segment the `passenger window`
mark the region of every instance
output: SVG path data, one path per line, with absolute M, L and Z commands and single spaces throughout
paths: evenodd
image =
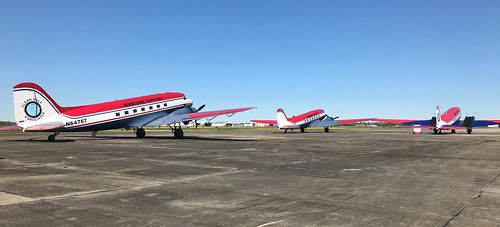
M 129 111 L 125 111 L 125 115 L 129 114 Z
M 120 116 L 120 113 L 116 113 L 116 116 Z
M 152 110 L 153 108 L 153 106 L 150 106 L 149 109 Z
M 165 108 L 167 105 L 167 103 L 164 103 Z
M 157 105 L 157 108 L 160 108 L 160 105 Z
M 137 113 L 137 109 L 134 109 L 133 112 L 136 113 Z
M 145 111 L 145 110 L 144 106 L 142 109 L 141 107 L 141 111 Z

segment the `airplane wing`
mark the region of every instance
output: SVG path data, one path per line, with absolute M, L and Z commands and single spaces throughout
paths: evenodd
M 346 124 L 358 122 L 369 121 L 376 120 L 376 118 L 366 118 L 362 119 L 353 119 L 339 120 L 335 120 L 341 124 Z
M 467 129 L 467 127 L 457 126 L 443 126 L 439 129 L 449 130 L 458 129 Z M 412 128 L 429 129 L 433 129 L 436 127 L 434 126 L 413 126 Z
M 246 111 L 254 108 L 256 107 L 250 107 L 246 108 L 242 108 L 232 109 L 223 110 L 209 111 L 203 112 L 189 113 L 188 115 L 191 120 L 216 116 L 227 114 L 234 114 L 236 113 Z
M 500 124 L 500 120 L 474 120 L 472 123 L 472 127 L 485 126 L 494 125 L 498 125 Z
M 375 118 L 377 119 L 373 119 L 374 121 L 390 123 L 408 125 L 429 125 L 430 121 L 431 120 L 414 120 L 396 119 L 381 119 Z
M 433 128 L 436 126 L 429 126 L 431 120 L 414 120 L 392 119 L 375 119 L 375 121 L 391 123 L 407 125 L 422 125 L 420 126 L 415 126 L 415 128 Z M 471 125 L 467 125 L 465 126 L 476 127 L 481 126 L 496 125 L 500 124 L 500 120 L 473 120 Z M 461 127 L 459 126 L 461 122 L 462 121 L 458 121 L 452 126 L 443 126 L 442 129 L 464 129 L 467 127 Z
M 326 118 L 314 126 L 315 127 L 326 127 L 336 125 L 346 124 L 358 122 L 374 120 L 375 118 L 354 119 L 339 120 L 335 120 L 335 119 L 331 117 L 328 117 Z
M 251 120 L 251 122 L 257 123 L 270 124 L 277 124 L 277 120 Z
M 182 122 L 186 122 L 198 119 L 218 116 L 221 115 L 231 115 L 240 112 L 247 111 L 256 107 L 249 107 L 247 108 L 241 108 L 222 110 L 211 111 L 199 112 L 193 112 L 188 109 L 181 109 L 177 111 L 170 114 L 161 116 L 153 120 L 142 125 L 143 126 L 155 126 L 172 124 Z

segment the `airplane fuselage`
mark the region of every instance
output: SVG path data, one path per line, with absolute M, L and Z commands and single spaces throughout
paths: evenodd
M 460 119 L 461 115 L 461 109 L 458 107 L 453 107 L 448 110 L 442 115 L 440 117 L 436 123 L 436 129 L 440 129 L 444 126 L 452 125 L 454 124 Z
M 324 110 L 318 109 L 316 110 L 310 111 L 304 114 L 302 114 L 298 116 L 294 116 L 288 119 L 290 122 L 302 128 L 313 127 L 327 116 Z
M 34 89 L 20 86 L 14 88 L 14 93 L 21 94 L 14 96 L 24 100 L 15 100 L 15 103 L 20 103 L 20 107 L 16 109 L 22 113 L 16 114 L 16 123 L 26 131 L 93 131 L 133 127 L 145 125 L 152 123 L 161 116 L 175 112 L 183 112 L 190 113 L 193 103 L 191 99 L 187 99 L 184 94 L 174 92 L 157 94 L 115 101 L 90 105 L 70 107 L 61 107 L 42 89 L 38 87 Z

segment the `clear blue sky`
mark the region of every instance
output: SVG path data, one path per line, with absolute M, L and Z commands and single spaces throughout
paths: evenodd
M 294 115 L 318 108 L 324 109 L 328 114 L 342 119 L 366 117 L 427 119 L 433 115 L 435 106 L 440 105 L 444 109 L 457 106 L 481 119 L 500 118 L 500 1 L 437 1 L 423 0 L 413 1 L 385 0 L 329 1 L 131 1 L 50 1 L 0 0 L 0 120 L 14 120 L 12 90 L 13 85 L 26 81 L 38 83 L 62 106 L 82 105 L 176 90 L 185 93 L 197 106 L 207 104 L 206 110 L 253 106 L 259 108 L 219 120 L 247 122 L 251 119 L 275 119 L 277 108 L 284 108 L 288 115 Z

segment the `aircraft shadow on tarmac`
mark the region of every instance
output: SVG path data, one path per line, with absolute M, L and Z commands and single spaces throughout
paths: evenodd
M 94 137 L 86 136 L 70 136 L 75 137 L 83 138 L 83 140 L 101 139 L 102 140 L 108 139 L 112 140 L 123 139 L 133 139 L 138 141 L 145 140 L 199 140 L 204 141 L 202 140 L 209 141 L 230 141 L 249 142 L 256 141 L 258 140 L 247 139 L 243 139 L 221 138 L 212 138 L 202 137 L 190 136 L 186 136 L 181 139 L 177 139 L 173 137 L 165 136 L 149 136 L 145 138 L 141 138 L 121 136 L 98 136 Z M 18 140 L 5 140 L 12 142 L 20 142 L 18 141 L 27 142 L 51 142 L 44 138 L 37 137 L 37 138 L 26 139 Z M 65 139 L 62 135 L 61 137 L 50 143 L 53 143 L 75 142 L 78 140 L 70 139 Z
M 52 141 L 49 141 L 45 138 L 34 138 L 30 139 L 14 140 L 7 140 L 5 141 L 14 142 L 36 142 L 59 143 L 72 142 L 76 142 L 75 140 L 69 139 L 60 139 L 50 142 Z
M 189 136 L 185 136 L 181 139 L 178 139 L 174 137 L 168 136 L 148 136 L 144 138 L 140 138 L 123 136 L 96 136 L 95 139 L 132 139 L 140 141 L 143 140 L 180 140 L 178 141 L 187 140 L 196 140 L 217 141 L 244 141 L 242 142 L 248 141 L 248 142 L 252 141 L 256 141 L 257 140 L 248 139 L 244 139 L 224 138 L 209 138 L 205 137 Z M 76 137 L 87 138 L 92 139 L 92 137 L 86 136 L 73 136 L 71 137 Z

